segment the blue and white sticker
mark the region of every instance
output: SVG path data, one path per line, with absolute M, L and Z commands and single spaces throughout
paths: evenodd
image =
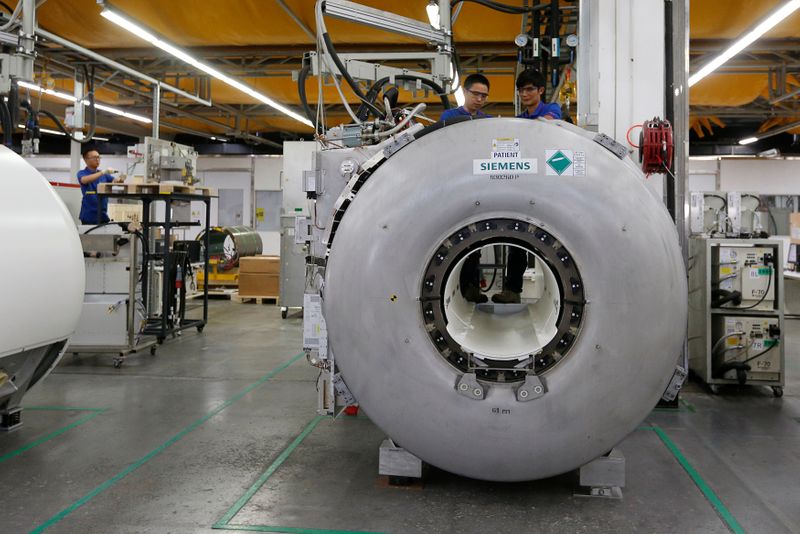
M 510 174 L 522 175 L 525 174 L 536 174 L 538 170 L 538 161 L 534 158 L 493 158 L 489 159 L 473 159 L 473 173 L 477 175 Z

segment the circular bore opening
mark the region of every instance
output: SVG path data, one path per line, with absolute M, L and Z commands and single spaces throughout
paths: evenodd
M 429 263 L 423 281 L 420 298 L 425 327 L 440 355 L 460 371 L 474 373 L 483 380 L 502 382 L 524 380 L 529 373 L 539 374 L 552 367 L 566 355 L 579 333 L 585 302 L 581 277 L 570 253 L 557 239 L 536 225 L 513 219 L 488 219 L 464 227 L 442 241 Z
M 452 269 L 444 285 L 444 312 L 447 332 L 464 351 L 481 360 L 512 361 L 518 362 L 540 352 L 558 333 L 557 323 L 562 306 L 560 289 L 553 271 L 542 258 L 526 248 L 515 244 L 501 242 L 493 245 L 486 245 L 468 252 Z

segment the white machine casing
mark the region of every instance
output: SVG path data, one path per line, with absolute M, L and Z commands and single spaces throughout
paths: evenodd
M 84 265 L 81 246 L 76 227 L 65 205 L 44 177 L 20 157 L 5 147 L 0 147 L 0 248 L 7 252 L 5 261 L 0 262 L 0 278 L 5 281 L 0 312 L 0 413 L 18 409 L 23 394 L 47 375 L 56 364 L 68 339 L 74 331 L 81 312 L 84 289 Z

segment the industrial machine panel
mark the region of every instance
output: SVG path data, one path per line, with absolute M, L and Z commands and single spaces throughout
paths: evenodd
M 712 339 L 715 349 L 713 357 L 715 373 L 721 378 L 736 379 L 736 363 L 745 364 L 750 367 L 746 372 L 747 381 L 779 381 L 782 372 L 779 346 L 780 338 L 779 317 L 716 316 L 712 328 Z
M 108 294 L 88 295 L 84 296 L 84 302 L 79 323 L 73 336 L 70 341 L 71 345 L 77 346 L 92 345 L 124 346 L 127 342 L 127 294 L 118 295 Z
M 714 248 L 711 269 L 712 285 L 722 291 L 737 292 L 741 293 L 741 300 L 733 300 L 716 307 L 762 310 L 775 310 L 776 278 L 778 274 L 774 268 L 775 260 L 774 247 L 719 246 Z

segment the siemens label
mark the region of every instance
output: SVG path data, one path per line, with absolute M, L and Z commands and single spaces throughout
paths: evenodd
M 494 159 L 477 159 L 473 160 L 473 173 L 479 175 L 485 175 L 502 173 L 523 174 L 536 174 L 538 170 L 538 160 L 534 158 L 530 159 L 513 158 L 513 159 L 496 158 Z

